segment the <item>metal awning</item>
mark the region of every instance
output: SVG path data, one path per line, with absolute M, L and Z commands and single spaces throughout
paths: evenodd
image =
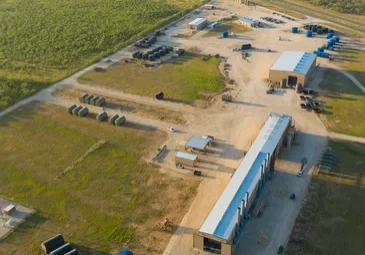
M 200 150 L 204 150 L 209 143 L 210 141 L 210 139 L 201 137 L 199 136 L 192 136 L 188 141 L 185 146 L 191 148 Z

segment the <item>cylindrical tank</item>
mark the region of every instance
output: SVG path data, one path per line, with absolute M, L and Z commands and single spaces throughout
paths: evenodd
M 333 37 L 333 33 L 327 33 L 327 37 L 325 38 L 329 39 Z
M 323 47 L 319 47 L 317 50 L 317 51 L 322 52 L 324 52 L 324 48 Z
M 292 33 L 298 33 L 298 27 L 292 27 Z
M 146 53 L 142 55 L 144 56 L 143 57 L 142 56 L 143 60 L 148 60 L 148 54 Z
M 338 36 L 334 36 L 335 40 L 337 43 L 340 42 L 340 37 Z
M 134 254 L 130 251 L 128 250 L 125 250 L 121 251 L 117 254 L 120 255 L 132 255 Z
M 322 55 L 321 56 L 325 58 L 329 58 L 330 54 L 329 56 L 329 53 L 324 52 L 320 54 Z
M 49 239 L 41 244 L 41 247 L 47 254 L 56 249 L 64 245 L 65 243 L 63 236 L 60 234 L 57 235 Z
M 315 31 L 316 33 L 318 29 L 315 25 L 314 27 L 312 27 L 311 31 L 315 33 Z
M 160 54 L 157 52 L 155 52 L 154 55 L 155 59 L 159 59 L 160 58 Z
M 224 38 L 228 38 L 229 36 L 229 35 L 228 31 L 224 31 L 222 34 L 223 39 Z
M 317 51 L 313 51 L 314 54 L 318 56 L 319 56 L 321 52 Z
M 312 37 L 313 33 L 312 35 L 312 31 L 308 30 L 306 33 L 306 37 Z

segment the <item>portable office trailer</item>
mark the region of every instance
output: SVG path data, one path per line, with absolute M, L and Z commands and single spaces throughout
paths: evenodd
M 73 109 L 74 109 L 78 106 L 74 104 L 68 107 L 68 113 L 71 114 L 72 114 Z
M 108 116 L 108 114 L 104 111 L 100 113 L 96 116 L 96 119 L 101 122 L 107 120 Z
M 88 108 L 87 107 L 83 107 L 78 113 L 78 116 L 83 117 L 87 116 L 89 112 Z
M 198 18 L 193 21 L 189 23 L 189 25 L 190 29 L 195 30 L 195 31 L 204 29 L 207 25 L 208 23 L 206 19 L 204 18 Z
M 184 152 L 182 152 L 178 151 L 175 155 L 175 163 L 177 164 L 181 164 L 187 166 L 195 167 L 197 164 L 197 155 Z
M 70 243 L 68 243 L 64 244 L 64 245 L 49 253 L 51 255 L 63 255 L 73 250 L 73 248 Z
M 49 253 L 64 245 L 65 243 L 63 236 L 60 234 L 57 235 L 43 242 L 41 245 L 42 250 L 48 254 Z
M 119 116 L 118 114 L 116 114 L 112 115 L 109 119 L 109 123 L 114 125 L 115 120 L 120 117 Z
M 86 98 L 90 95 L 86 94 L 83 94 L 83 95 L 79 97 L 80 104 L 81 103 L 85 103 L 86 102 Z
M 72 111 L 73 116 L 74 115 L 78 115 L 78 112 L 84 107 L 80 106 L 75 107 Z

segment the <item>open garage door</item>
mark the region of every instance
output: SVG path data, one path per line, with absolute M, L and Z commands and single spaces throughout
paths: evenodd
M 215 240 L 208 238 L 204 237 L 204 251 L 210 252 L 216 254 L 221 254 L 221 242 L 219 242 Z
M 288 85 L 293 86 L 297 84 L 298 78 L 299 77 L 293 76 L 288 76 Z

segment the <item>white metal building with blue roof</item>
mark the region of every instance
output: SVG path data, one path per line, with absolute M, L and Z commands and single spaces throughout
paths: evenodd
M 304 52 L 285 51 L 281 55 L 273 65 L 270 70 L 269 75 L 269 82 L 276 84 L 281 84 L 284 82 L 285 84 L 292 85 L 300 84 L 304 86 L 308 83 L 309 79 L 312 75 L 316 65 L 316 60 L 317 56 L 312 53 Z
M 284 140 L 292 139 L 291 135 L 292 133 L 288 131 L 291 125 L 291 116 L 274 113 L 270 113 L 268 118 L 256 139 L 233 175 L 230 181 L 201 227 L 198 233 L 194 235 L 194 247 L 204 251 L 208 251 L 224 255 L 228 255 L 232 254 L 233 250 L 241 235 L 248 218 L 249 214 L 253 208 L 261 192 L 268 177 L 273 173 L 275 161 Z

